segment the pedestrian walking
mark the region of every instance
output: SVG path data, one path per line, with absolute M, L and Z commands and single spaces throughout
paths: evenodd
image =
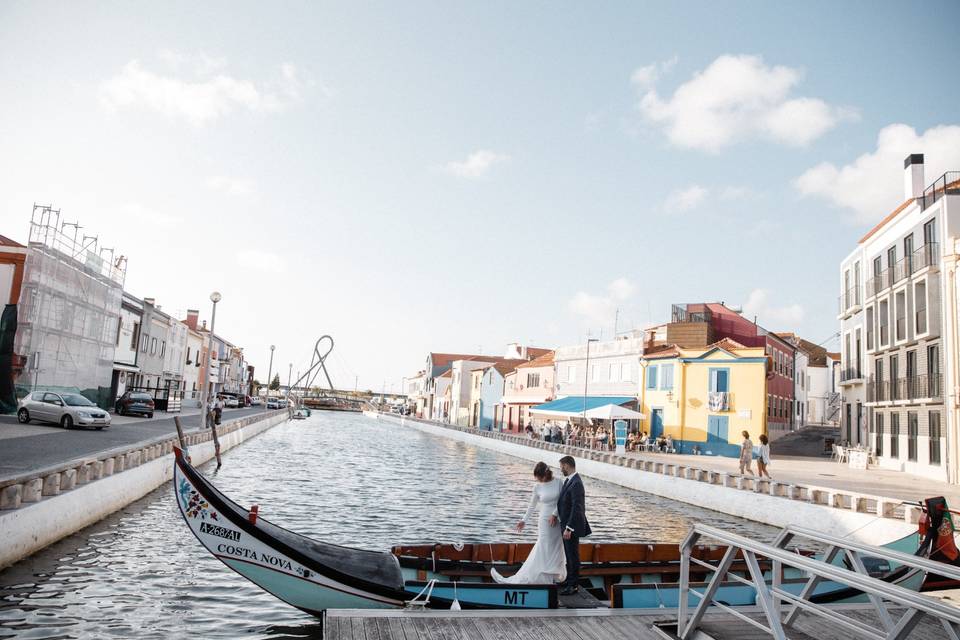
M 758 475 L 761 477 L 765 476 L 770 480 L 770 476 L 767 470 L 767 468 L 770 463 L 770 450 L 768 437 L 764 434 L 760 434 L 759 439 L 760 443 L 757 464 L 758 462 Z
M 746 472 L 753 476 L 752 467 L 753 444 L 749 436 L 749 432 L 745 430 L 742 432 L 743 440 L 741 444 L 741 449 L 739 463 L 740 474 L 744 474 Z

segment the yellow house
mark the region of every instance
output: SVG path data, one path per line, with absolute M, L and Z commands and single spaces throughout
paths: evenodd
M 673 346 L 641 357 L 641 411 L 646 417 L 640 427 L 654 438 L 662 434 L 671 436 L 678 451 L 692 454 L 697 446 L 702 454 L 738 457 L 743 430 L 748 431 L 755 445 L 760 434 L 766 434 L 767 360 L 764 348 L 749 348 L 727 338 L 705 348 L 686 349 Z

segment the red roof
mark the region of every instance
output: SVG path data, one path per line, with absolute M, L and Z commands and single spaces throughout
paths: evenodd
M 436 353 L 430 353 L 431 363 L 434 366 L 445 366 L 457 360 L 468 360 L 479 359 L 483 357 L 473 354 Z
M 5 236 L 0 235 L 0 246 L 7 246 L 21 248 L 25 248 L 25 246 Z
M 676 344 L 667 344 L 658 349 L 644 353 L 643 359 L 656 359 L 677 357 L 680 352 Z
M 515 368 L 538 367 L 552 365 L 554 362 L 554 350 L 549 350 L 544 354 L 532 360 L 522 363 Z

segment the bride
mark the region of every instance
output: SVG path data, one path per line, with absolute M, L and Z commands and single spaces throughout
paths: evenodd
M 553 477 L 553 473 L 544 462 L 537 462 L 533 472 L 536 480 L 529 505 L 523 518 L 516 524 L 516 531 L 520 534 L 531 518 L 535 509 L 539 506 L 538 531 L 537 540 L 529 555 L 518 572 L 511 577 L 503 577 L 495 569 L 491 569 L 491 575 L 497 583 L 526 584 L 546 584 L 565 581 L 566 575 L 566 563 L 561 533 L 557 518 L 557 504 L 562 484 L 561 480 Z

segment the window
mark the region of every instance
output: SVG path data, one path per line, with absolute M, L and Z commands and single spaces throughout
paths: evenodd
M 899 398 L 898 381 L 898 355 L 895 354 L 889 357 L 890 399 L 891 400 L 896 400 Z
M 116 345 L 118 348 L 120 345 L 120 340 L 123 323 L 122 317 L 119 317 L 117 326 Z
M 920 281 L 915 284 L 914 289 L 915 327 L 915 332 L 919 334 L 927 333 L 926 293 L 926 281 Z
M 535 388 L 540 386 L 540 373 L 527 373 L 527 380 L 526 384 L 527 388 Z
M 131 336 L 131 340 L 130 349 L 132 350 L 136 350 L 139 328 L 140 327 L 139 323 L 134 323 L 132 332 Z
M 673 380 L 674 364 L 666 364 L 661 366 L 661 372 L 660 389 L 665 390 L 673 390 Z
M 713 367 L 710 371 L 710 378 L 709 383 L 711 392 L 729 392 L 729 369 L 714 369 Z
M 937 242 L 936 219 L 934 218 L 924 224 L 923 231 L 925 245 L 931 245 Z
M 890 456 L 894 458 L 899 458 L 899 413 L 892 413 L 890 416 Z
M 858 260 L 854 265 L 854 281 L 853 279 L 854 294 L 853 301 L 854 305 L 858 305 L 861 303 L 860 294 L 860 289 L 859 285 L 860 281 L 860 264 Z
M 185 363 L 190 365 L 191 361 L 190 356 L 191 351 L 191 347 L 188 346 L 186 353 Z
M 773 405 L 773 400 L 772 396 L 768 393 L 767 400 L 767 414 L 768 418 L 773 416 L 772 415 Z
M 158 342 L 156 338 L 151 338 L 150 347 L 150 353 L 151 355 L 155 355 L 157 351 L 157 342 Z
M 940 412 L 932 411 L 928 414 L 929 430 L 929 460 L 931 464 L 941 464 L 941 447 L 940 443 L 941 437 Z
M 856 378 L 862 378 L 862 367 L 861 354 L 862 348 L 861 329 L 857 328 L 855 331 L 855 358 Z
M 887 267 L 890 272 L 890 282 L 893 282 L 895 278 L 893 270 L 894 270 L 897 260 L 897 251 L 896 246 L 888 248 L 887 255 Z
M 657 366 L 649 366 L 647 369 L 647 380 L 646 389 L 657 389 Z
M 591 382 L 598 382 L 600 379 L 600 371 L 599 367 L 594 363 L 591 367 Z
M 928 390 L 928 397 L 937 398 L 941 396 L 940 384 L 941 384 L 940 372 L 939 345 L 930 345 L 927 349 Z
M 161 341 L 160 350 L 160 355 L 162 358 L 165 354 L 165 341 Z
M 576 378 L 576 367 L 573 365 L 568 365 L 567 370 L 567 382 L 570 383 L 574 382 Z
M 883 360 L 879 358 L 875 361 L 875 400 L 880 401 L 884 400 L 884 379 Z
M 889 308 L 888 300 L 883 300 L 879 302 L 878 310 L 879 338 L 879 346 L 882 347 L 889 344 Z
M 906 274 L 910 274 L 913 270 L 912 266 L 913 252 L 913 236 L 912 233 L 903 239 L 904 254 L 904 258 L 906 270 Z
M 875 415 L 875 426 L 876 430 L 875 435 L 875 454 L 879 457 L 883 455 L 883 429 L 884 415 L 879 413 Z
M 911 350 L 906 353 L 906 371 L 907 397 L 912 399 L 919 397 L 918 393 L 920 390 L 917 384 L 917 373 L 916 368 L 917 364 L 916 359 L 917 355 L 915 350 Z
M 844 311 L 849 308 L 852 304 L 851 296 L 850 291 L 850 271 L 845 269 L 843 276 L 843 309 Z
M 619 365 L 615 363 L 610 363 L 608 366 L 608 380 L 612 382 L 619 380 Z
M 874 308 L 871 306 L 866 308 L 865 316 L 866 326 L 866 349 L 870 351 L 874 350 Z
M 900 291 L 895 294 L 895 307 L 896 321 L 895 325 L 896 335 L 896 341 L 906 340 L 907 335 L 906 314 L 906 291 Z
M 918 426 L 918 415 L 916 411 L 907 413 L 908 431 L 908 460 L 913 461 L 917 461 L 917 448 Z
M 145 335 L 144 335 L 142 336 L 141 337 L 141 352 L 146 353 L 148 349 L 149 336 Z

